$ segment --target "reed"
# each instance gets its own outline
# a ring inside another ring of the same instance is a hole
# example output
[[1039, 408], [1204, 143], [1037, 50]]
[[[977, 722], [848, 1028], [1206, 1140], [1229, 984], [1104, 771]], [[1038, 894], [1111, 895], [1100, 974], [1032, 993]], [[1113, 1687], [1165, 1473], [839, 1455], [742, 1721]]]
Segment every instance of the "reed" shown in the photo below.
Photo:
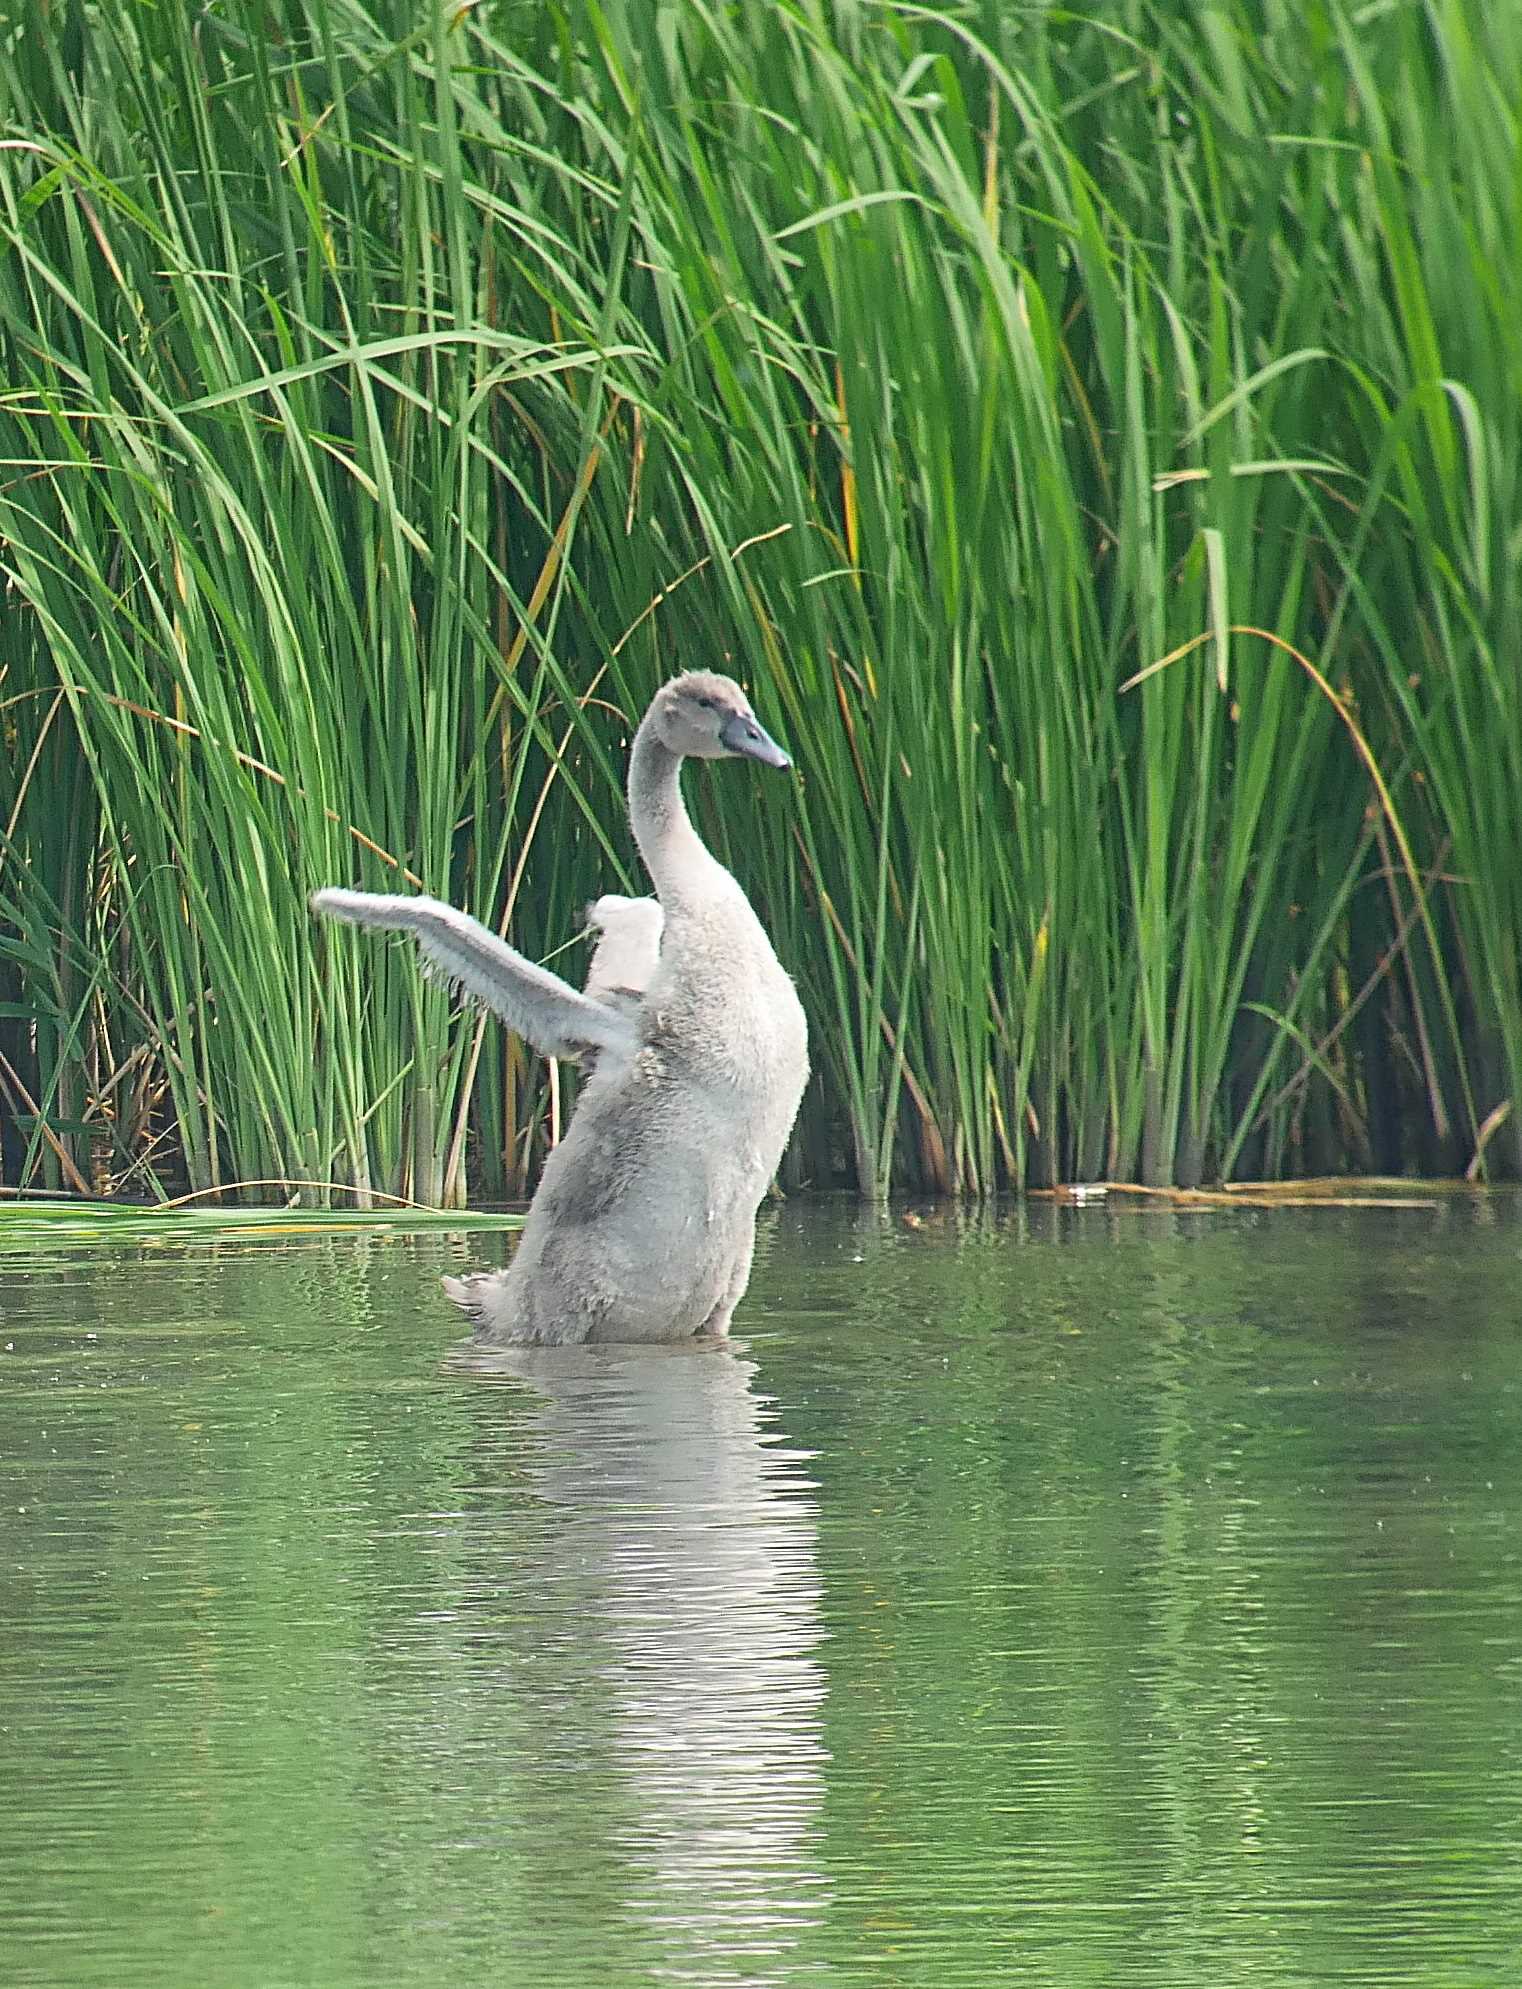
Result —
[[617, 793], [627, 732], [659, 678], [698, 660], [744, 677], [803, 769], [791, 793], [710, 777], [692, 784], [705, 831], [751, 887], [809, 1003], [818, 1062], [788, 1180], [963, 1191], [1104, 1175], [1156, 1183], [1341, 1169], [1517, 1168], [1522, 702], [1515, 666], [1522, 354], [1515, 274], [1522, 24], [1473, 0], [1384, 9], [1131, 1], [1096, 14], [970, 6], [652, 8], [638, 0], [468, 10], [234, 1], [214, 13], [54, 3], [43, 32], [0, 51], [6, 151], [0, 154], [0, 546], [9, 606], [0, 794], [0, 1089], [11, 1109], [5, 1178], [134, 1187], [280, 1178], [320, 1201], [332, 1180], [446, 1204], [522, 1191], [565, 1103], [564, 1082], [417, 980], [409, 957], [310, 928], [310, 886], [414, 880], [551, 953], [587, 897], [638, 878]]

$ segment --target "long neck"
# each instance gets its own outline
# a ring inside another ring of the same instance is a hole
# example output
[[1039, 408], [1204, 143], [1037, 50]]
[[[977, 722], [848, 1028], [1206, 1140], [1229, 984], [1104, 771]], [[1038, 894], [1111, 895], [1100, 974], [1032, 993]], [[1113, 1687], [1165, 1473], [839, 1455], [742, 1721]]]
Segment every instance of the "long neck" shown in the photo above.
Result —
[[725, 875], [697, 834], [688, 815], [680, 790], [680, 759], [661, 742], [648, 715], [637, 731], [631, 755], [628, 786], [629, 816], [635, 839], [658, 896], [668, 911], [686, 899], [713, 888], [714, 872]]

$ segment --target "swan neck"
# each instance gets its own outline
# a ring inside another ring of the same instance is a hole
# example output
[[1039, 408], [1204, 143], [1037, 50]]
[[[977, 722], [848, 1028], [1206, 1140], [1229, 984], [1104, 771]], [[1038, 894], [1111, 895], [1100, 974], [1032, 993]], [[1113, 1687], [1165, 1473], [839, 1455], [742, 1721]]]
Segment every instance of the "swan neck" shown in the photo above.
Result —
[[660, 899], [667, 904], [691, 891], [700, 890], [716, 864], [691, 823], [680, 788], [681, 758], [663, 744], [647, 714], [636, 735], [631, 756], [628, 787], [629, 817], [635, 840]]

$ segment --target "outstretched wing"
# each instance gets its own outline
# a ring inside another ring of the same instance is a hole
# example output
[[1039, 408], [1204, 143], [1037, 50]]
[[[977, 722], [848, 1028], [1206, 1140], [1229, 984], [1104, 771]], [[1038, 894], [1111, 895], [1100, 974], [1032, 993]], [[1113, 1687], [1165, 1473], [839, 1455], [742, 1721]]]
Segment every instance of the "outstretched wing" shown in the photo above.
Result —
[[311, 896], [315, 912], [359, 925], [412, 933], [429, 970], [487, 1005], [545, 1056], [574, 1057], [589, 1051], [613, 1051], [631, 1057], [639, 1045], [637, 1023], [627, 1011], [587, 995], [525, 957], [469, 915], [428, 896], [405, 897], [324, 888]]
[[601, 933], [588, 968], [585, 993], [597, 997], [643, 995], [653, 977], [659, 956], [665, 916], [658, 900], [652, 897], [634, 898], [607, 893], [587, 906], [586, 922]]

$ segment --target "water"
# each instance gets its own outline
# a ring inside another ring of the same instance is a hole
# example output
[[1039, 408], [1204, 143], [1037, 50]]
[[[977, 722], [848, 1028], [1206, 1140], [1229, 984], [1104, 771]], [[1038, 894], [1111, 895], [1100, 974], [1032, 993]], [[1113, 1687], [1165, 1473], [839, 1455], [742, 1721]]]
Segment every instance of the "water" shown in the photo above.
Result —
[[1049, 1207], [912, 1228], [832, 1205], [792, 1205], [773, 1224], [733, 1349], [526, 1356], [470, 1377], [442, 1365], [457, 1335], [436, 1275], [493, 1257], [498, 1241], [310, 1236], [0, 1262], [0, 1982], [75, 1988], [524, 1984], [1223, 1985], [1522, 1984], [1522, 1207], [1460, 1199], [1432, 1211], [1211, 1213]]

